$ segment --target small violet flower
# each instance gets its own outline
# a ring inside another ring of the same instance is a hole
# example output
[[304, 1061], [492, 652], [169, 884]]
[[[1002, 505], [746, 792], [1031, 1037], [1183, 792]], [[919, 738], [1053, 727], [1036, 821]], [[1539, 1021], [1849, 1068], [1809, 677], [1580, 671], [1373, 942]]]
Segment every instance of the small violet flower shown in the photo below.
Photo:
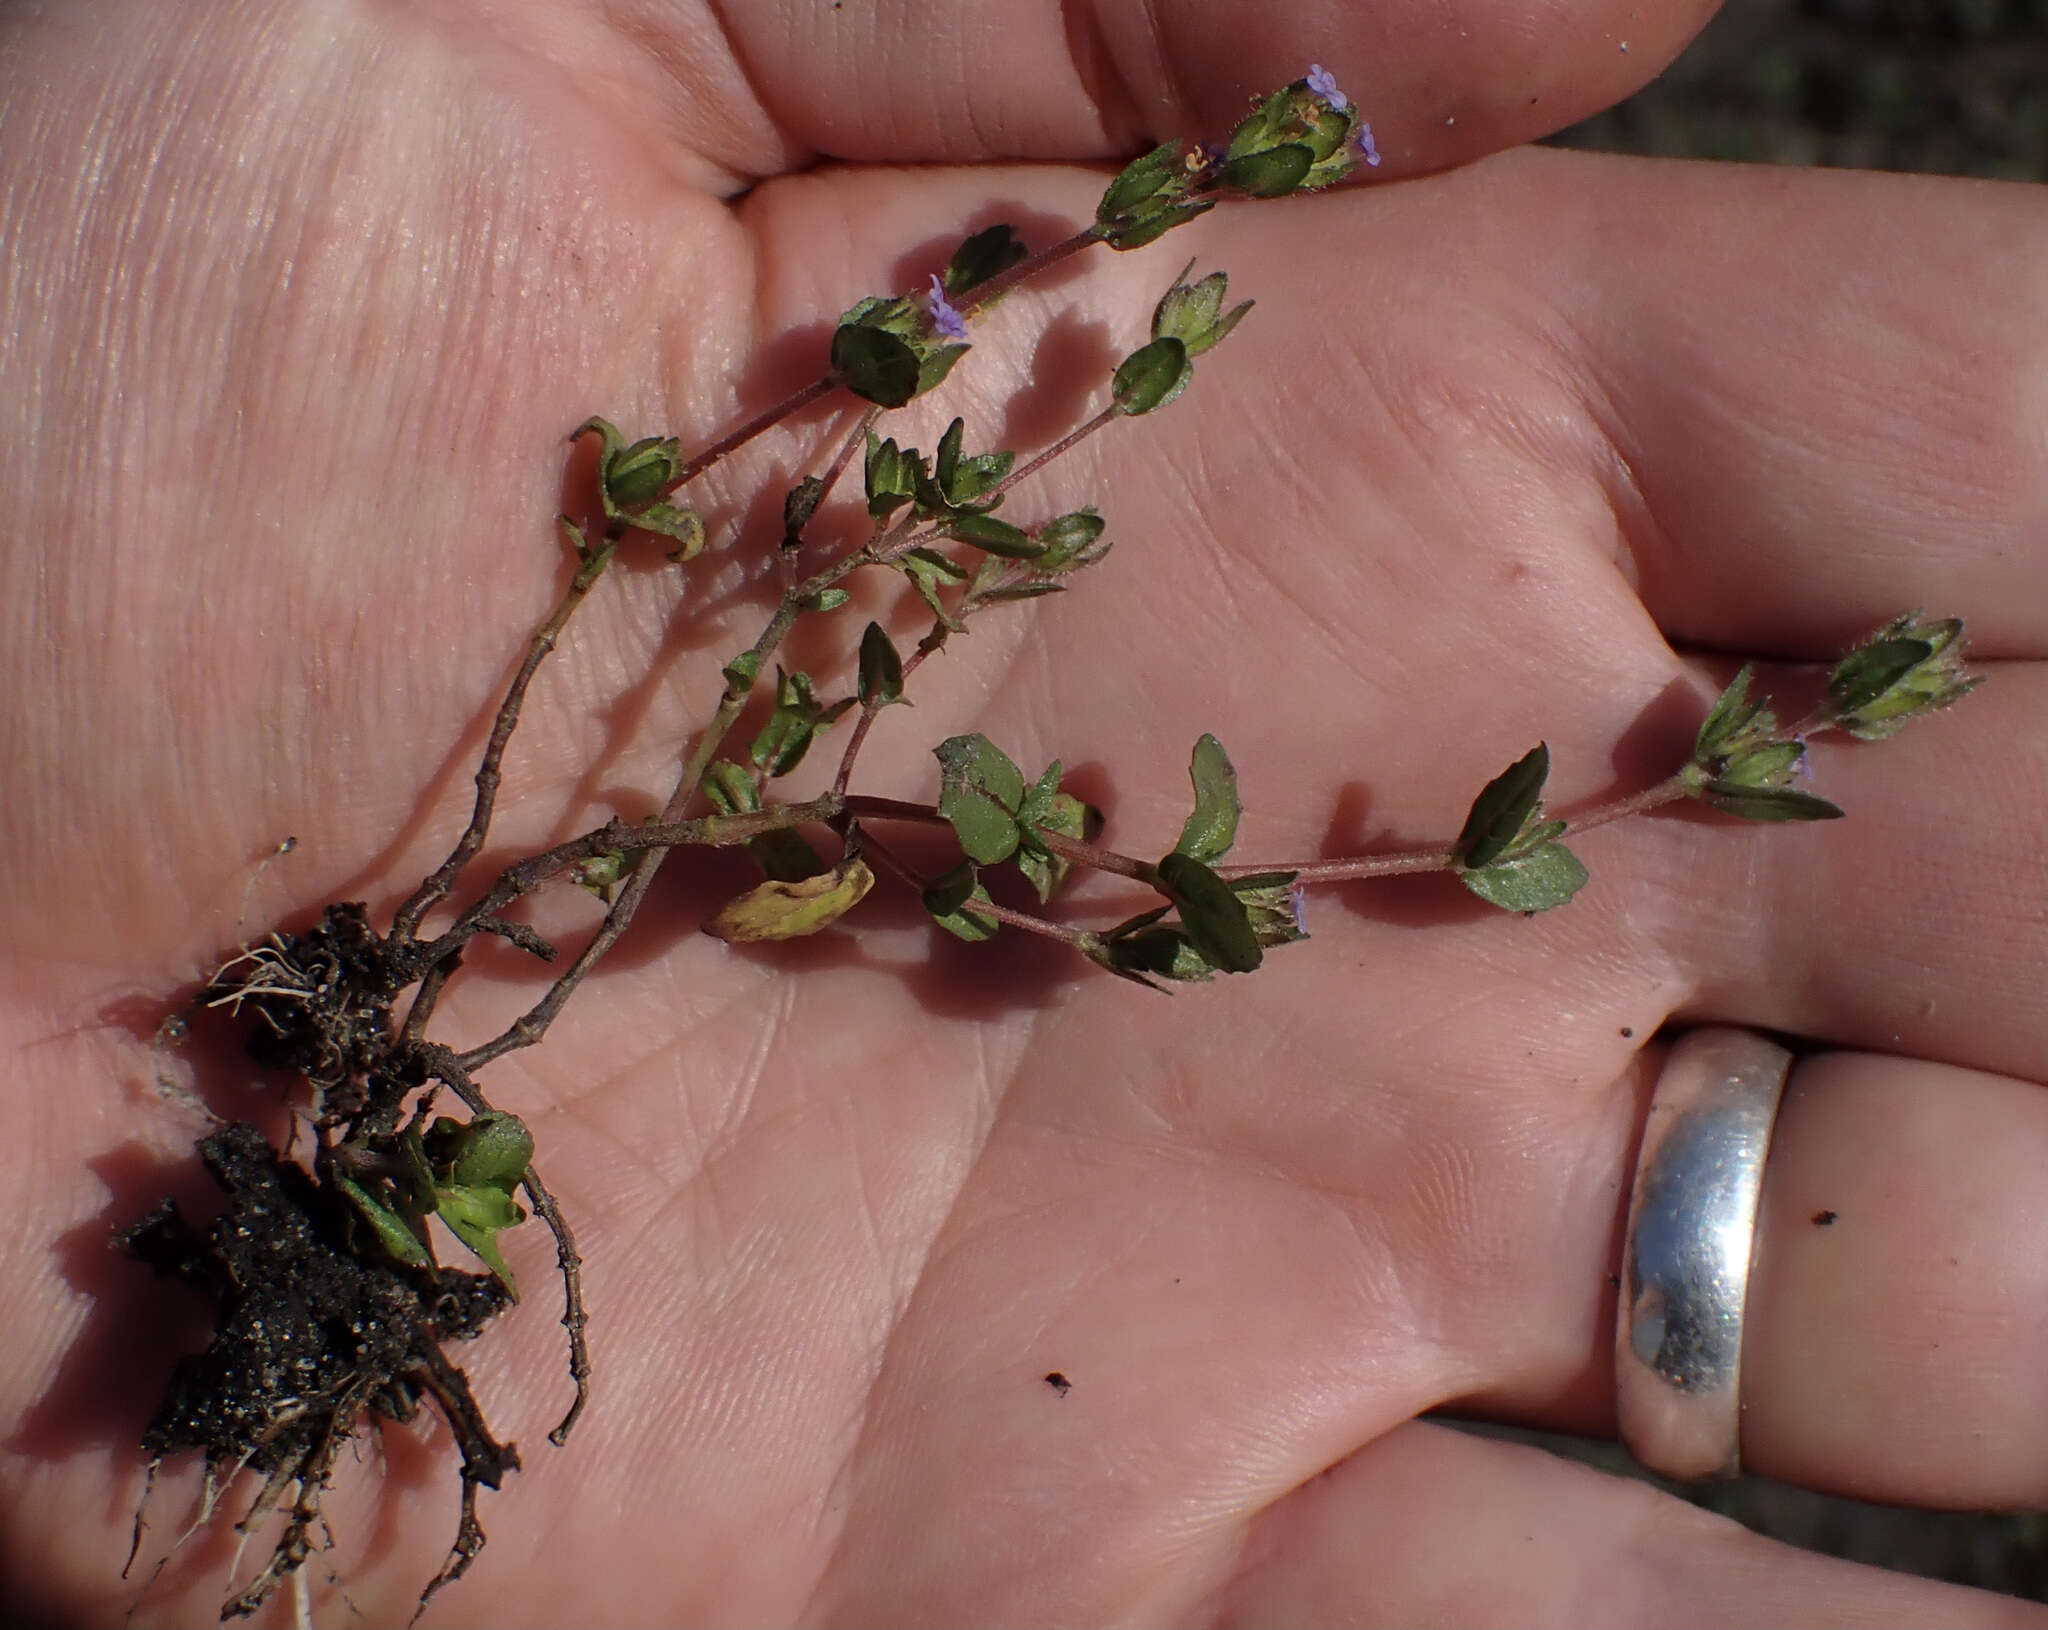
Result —
[[1299, 882], [1289, 887], [1287, 899], [1295, 930], [1306, 937], [1305, 889]]
[[1361, 118], [1357, 120], [1352, 133], [1365, 163], [1371, 167], [1378, 167], [1381, 162], [1381, 155], [1377, 149], [1371, 129], [1368, 123]]
[[927, 309], [935, 332], [948, 341], [965, 341], [967, 333], [966, 323], [962, 314], [946, 298], [940, 278], [934, 274], [930, 279], [930, 291], [926, 298]]
[[1331, 112], [1342, 113], [1348, 110], [1350, 104], [1337, 85], [1333, 74], [1320, 64], [1312, 64], [1305, 80], [1307, 88], [1324, 102]]

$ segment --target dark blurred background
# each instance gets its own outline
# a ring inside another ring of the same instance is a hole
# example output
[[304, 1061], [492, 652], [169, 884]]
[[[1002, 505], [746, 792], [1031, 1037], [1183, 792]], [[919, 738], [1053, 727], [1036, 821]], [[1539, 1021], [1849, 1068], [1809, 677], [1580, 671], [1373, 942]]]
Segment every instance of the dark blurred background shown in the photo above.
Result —
[[[1650, 155], [2048, 181], [2048, 0], [1732, 0], [1663, 77], [1626, 102], [1551, 139], [1555, 145]], [[1660, 1486], [1785, 1541], [1851, 1559], [2048, 1601], [2048, 1514], [1923, 1513], [1820, 1496], [1761, 1478], [1701, 1487]], [[1642, 1475], [1618, 1446], [1550, 1435], [1478, 1429], [1545, 1447], [1618, 1474]]]
[[2048, 0], [1731, 0], [1666, 74], [1630, 100], [1553, 138], [1557, 145], [1652, 155], [1860, 168], [2040, 181], [2048, 180]]

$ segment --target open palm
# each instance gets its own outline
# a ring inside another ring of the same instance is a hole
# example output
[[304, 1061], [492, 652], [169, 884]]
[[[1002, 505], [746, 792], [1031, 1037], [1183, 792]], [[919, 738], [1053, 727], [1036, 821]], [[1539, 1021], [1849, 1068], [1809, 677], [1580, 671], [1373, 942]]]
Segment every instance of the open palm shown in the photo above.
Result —
[[[2048, 220], [2033, 189], [1639, 163], [1524, 150], [1421, 180], [1215, 214], [1148, 253], [1086, 257], [986, 315], [954, 380], [896, 433], [927, 446], [955, 412], [974, 446], [1042, 446], [1086, 413], [1188, 254], [1260, 307], [1158, 418], [1117, 425], [1011, 500], [1023, 520], [1099, 501], [1118, 549], [1075, 593], [977, 621], [876, 724], [854, 788], [929, 800], [939, 737], [979, 729], [1032, 771], [1058, 756], [1135, 854], [1171, 845], [1199, 732], [1228, 744], [1249, 808], [1234, 859], [1285, 861], [1447, 839], [1481, 783], [1544, 738], [1562, 810], [1665, 774], [1735, 659], [1814, 659], [1910, 605], [1966, 617], [1992, 684], [1884, 749], [1815, 749], [1820, 784], [1853, 818], [1824, 830], [1650, 817], [1586, 836], [1592, 883], [1566, 910], [1522, 921], [1431, 877], [1312, 894], [1309, 944], [1172, 1000], [1146, 995], [1041, 942], [957, 946], [883, 887], [840, 929], [774, 953], [737, 952], [693, 931], [744, 872], [678, 857], [625, 942], [544, 1043], [487, 1071], [485, 1089], [528, 1120], [587, 1257], [595, 1398], [565, 1450], [544, 1445], [566, 1394], [543, 1234], [508, 1241], [528, 1302], [463, 1361], [527, 1469], [482, 1508], [492, 1544], [432, 1623], [1911, 1620], [2039, 1622], [2016, 1605], [1771, 1547], [1663, 1495], [1412, 1418], [1446, 1403], [1507, 1420], [1611, 1431], [1613, 1274], [1634, 1143], [1666, 1019], [1771, 1026], [1840, 1049], [1801, 1068], [1775, 1147], [1745, 1373], [1745, 1460], [1791, 1480], [1921, 1505], [2028, 1505], [2048, 1491], [2048, 1117], [2042, 859]], [[829, 320], [861, 295], [918, 286], [965, 230], [1008, 219], [1036, 246], [1086, 220], [1110, 160], [1167, 135], [1226, 129], [1247, 94], [1328, 62], [1375, 123], [1391, 181], [1502, 149], [1606, 102], [1678, 47], [1699, 13], [1473, 4], [1461, 32], [1425, 4], [1251, 26], [1209, 5], [243, 6], [188, 2], [113, 24], [95, 4], [0, 16], [0, 490], [6, 491], [5, 1094], [0, 1574], [22, 1613], [116, 1619], [143, 1422], [184, 1304], [103, 1244], [185, 1171], [195, 1121], [156, 1089], [185, 1075], [219, 1113], [260, 1112], [232, 1059], [153, 1047], [155, 1021], [234, 942], [341, 897], [387, 911], [460, 829], [473, 757], [515, 651], [561, 588], [561, 437], [589, 412], [700, 443], [815, 372]], [[779, 495], [846, 421], [842, 404], [762, 440], [692, 489], [715, 541], [691, 567], [623, 561], [544, 671], [511, 754], [493, 858], [657, 805], [729, 659], [766, 616]], [[391, 1433], [338, 1479], [330, 1564], [370, 1623], [402, 1619], [453, 1537], [453, 1469], [431, 1434]], [[451, 986], [440, 1034], [471, 1044], [534, 998], [535, 976], [506, 951]], [[209, 1540], [169, 1565], [135, 1622], [210, 1620], [228, 1555]], [[191, 1469], [160, 1478], [145, 1555], [190, 1516]], [[572, 940], [594, 908], [573, 889], [538, 902], [542, 927]], [[1106, 922], [1138, 902], [1092, 883], [1070, 909]], [[798, 652], [825, 677], [859, 614]], [[881, 585], [867, 610], [914, 639], [919, 619]]]

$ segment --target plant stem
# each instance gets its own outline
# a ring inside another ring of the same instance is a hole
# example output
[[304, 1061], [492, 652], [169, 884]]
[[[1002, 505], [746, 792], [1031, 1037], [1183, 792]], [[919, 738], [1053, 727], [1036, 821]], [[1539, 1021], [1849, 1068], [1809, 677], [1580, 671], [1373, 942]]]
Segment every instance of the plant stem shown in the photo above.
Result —
[[1275, 872], [1292, 872], [1300, 883], [1332, 883], [1349, 880], [1452, 869], [1455, 863], [1454, 852], [1448, 849], [1361, 856], [1347, 859], [1252, 865], [1241, 864], [1212, 867], [1218, 877], [1228, 881]]
[[[854, 725], [833, 782], [832, 797], [843, 804], [852, 768], [875, 718], [887, 703], [864, 703]], [[943, 646], [946, 630], [943, 624], [935, 621], [933, 630], [901, 664], [901, 677], [905, 682], [930, 654]]]
[[519, 718], [525, 695], [541, 663], [554, 649], [562, 628], [587, 596], [609, 562], [624, 524], [615, 521], [608, 527], [601, 545], [588, 553], [567, 591], [534, 635], [500, 705], [475, 777], [477, 793], [470, 821], [450, 854], [396, 911], [389, 937], [396, 946], [410, 943], [424, 914], [449, 893], [463, 867], [479, 852], [487, 834], [501, 780], [501, 759]]
[[684, 464], [674, 479], [661, 489], [661, 496], [666, 497], [745, 444], [837, 387], [837, 381], [828, 371], [752, 418], [696, 454]]
[[949, 825], [933, 806], [871, 795], [848, 794], [844, 800], [844, 812], [862, 823], [873, 820], [897, 820], [930, 825]]
[[1061, 456], [1120, 416], [1120, 411], [1113, 403], [1020, 467], [1016, 468], [984, 496], [985, 500], [1005, 493]]
[[[570, 1372], [576, 1393], [568, 1412], [548, 1436], [557, 1447], [562, 1445], [586, 1404], [591, 1370], [584, 1333], [588, 1321], [582, 1295], [580, 1273], [582, 1259], [576, 1248], [573, 1233], [552, 1194], [530, 1163], [521, 1183], [555, 1239], [566, 1304], [561, 1322], [569, 1336]], [[417, 1042], [417, 1055], [429, 1078], [443, 1081], [474, 1114], [491, 1113], [492, 1106], [473, 1080], [460, 1058], [443, 1045]]]
[[[595, 933], [542, 999], [498, 1036], [461, 1056], [462, 1065], [473, 1072], [501, 1055], [537, 1043], [574, 990], [632, 922], [668, 852], [677, 844], [635, 844], [642, 854]], [[741, 689], [729, 680], [715, 713], [694, 748], [661, 815], [662, 826], [680, 822], [724, 740], [744, 708], [753, 685]], [[874, 557], [862, 548], [835, 562], [785, 592], [777, 609], [749, 652], [755, 674], [787, 635], [806, 603]], [[719, 825], [723, 831], [738, 817], [724, 817]], [[784, 812], [775, 824], [791, 824]]]
[[1049, 852], [1071, 863], [1126, 877], [1152, 887], [1156, 883], [1157, 871], [1154, 866], [1102, 846], [1070, 838], [1055, 832], [1038, 829], [1037, 838]]
[[[1084, 950], [1094, 943], [1096, 936], [1090, 932], [1059, 923], [988, 900], [977, 900], [965, 909], [1003, 925], [1051, 939], [1075, 949]], [[863, 830], [861, 838], [863, 856], [872, 860], [882, 869], [921, 895], [934, 886], [934, 881], [917, 873], [870, 833]]]
[[1585, 813], [1569, 818], [1566, 836], [1587, 830], [1688, 797], [1690, 782], [1686, 772], [1682, 769], [1663, 781], [1630, 796], [1599, 806]]
[[1100, 241], [1096, 227], [1091, 225], [1061, 241], [1031, 255], [964, 295], [956, 308], [966, 315], [985, 307], [1019, 285], [1062, 261]]

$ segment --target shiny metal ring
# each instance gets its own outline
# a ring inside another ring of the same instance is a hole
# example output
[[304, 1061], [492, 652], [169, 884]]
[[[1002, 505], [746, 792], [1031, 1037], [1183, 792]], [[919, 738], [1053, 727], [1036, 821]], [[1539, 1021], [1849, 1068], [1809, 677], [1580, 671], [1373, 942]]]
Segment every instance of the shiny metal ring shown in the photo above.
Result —
[[1741, 1028], [1707, 1028], [1689, 1032], [1674, 1045], [1654, 1089], [1637, 1163], [1625, 1238], [1616, 1345], [1617, 1408], [1622, 1439], [1640, 1464], [1665, 1476], [1688, 1480], [1735, 1475], [1739, 1468], [1740, 1356], [1764, 1165], [1792, 1054], [1766, 1038]]

